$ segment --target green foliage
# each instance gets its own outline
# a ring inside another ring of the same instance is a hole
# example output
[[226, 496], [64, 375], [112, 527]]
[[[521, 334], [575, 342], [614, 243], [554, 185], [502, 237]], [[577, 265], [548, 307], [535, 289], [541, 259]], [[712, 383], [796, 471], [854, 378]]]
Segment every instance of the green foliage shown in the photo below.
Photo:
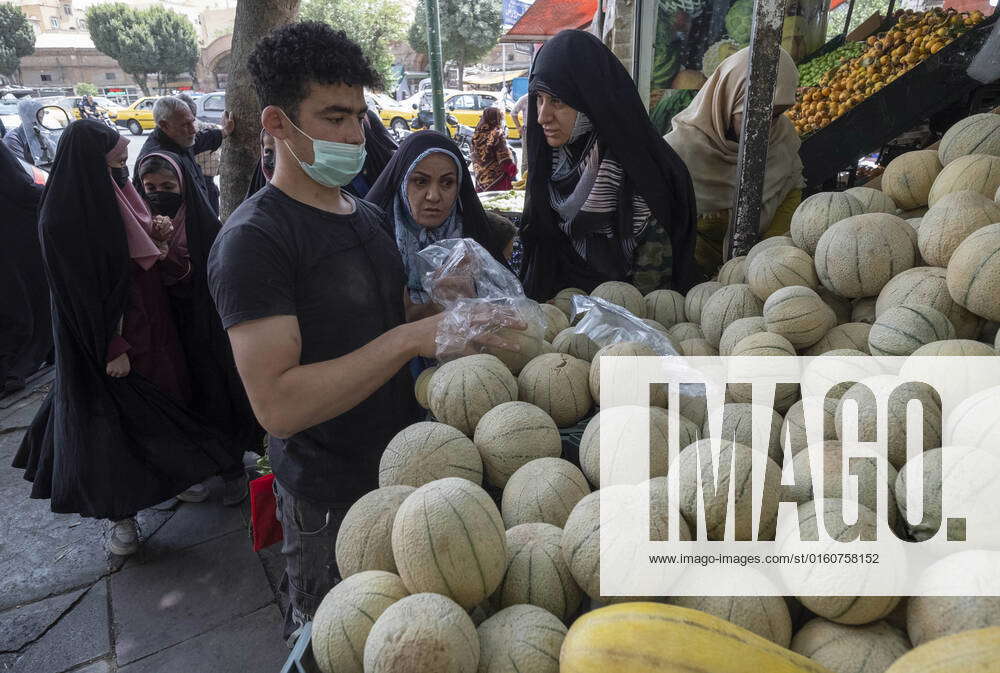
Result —
[[190, 21], [182, 15], [155, 5], [148, 9], [134, 9], [121, 3], [105, 3], [91, 6], [87, 11], [88, 28], [96, 49], [118, 61], [148, 96], [146, 78], [149, 73], [160, 73], [161, 80], [186, 72], [194, 73], [198, 56], [196, 33]]
[[[475, 63], [496, 46], [502, 32], [500, 0], [440, 0], [439, 6], [443, 59], [456, 62], [461, 70], [465, 65]], [[408, 36], [411, 47], [419, 53], [427, 54], [426, 7], [424, 0], [418, 0], [414, 22], [410, 28]]]
[[731, 7], [725, 17], [725, 24], [728, 35], [733, 41], [742, 46], [748, 45], [751, 37], [754, 8], [754, 4], [753, 0], [738, 0]]
[[[884, 16], [889, 6], [889, 0], [855, 0], [855, 5], [851, 17], [851, 24], [848, 32], [856, 28], [873, 14], [877, 12]], [[834, 38], [842, 33], [847, 16], [849, 3], [845, 2], [828, 13], [827, 40]]]
[[21, 9], [13, 4], [0, 4], [0, 74], [12, 76], [18, 69], [21, 58], [34, 53], [35, 36], [30, 24]]
[[387, 85], [391, 85], [396, 79], [392, 72], [394, 58], [389, 49], [390, 43], [403, 39], [406, 27], [403, 15], [403, 9], [398, 0], [305, 0], [300, 11], [300, 19], [324, 22], [336, 29], [345, 31], [350, 38], [358, 43], [373, 66], [382, 76]]
[[96, 96], [99, 92], [97, 87], [91, 83], [82, 82], [76, 84], [74, 87], [75, 94], [79, 96]]

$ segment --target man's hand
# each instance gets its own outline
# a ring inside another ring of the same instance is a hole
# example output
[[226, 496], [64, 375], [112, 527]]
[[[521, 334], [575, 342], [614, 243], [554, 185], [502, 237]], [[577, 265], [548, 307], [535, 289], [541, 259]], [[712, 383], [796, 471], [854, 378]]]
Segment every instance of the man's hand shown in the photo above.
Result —
[[234, 131], [235, 125], [235, 119], [229, 111], [225, 111], [222, 116], [222, 134], [224, 138], [228, 137]]
[[107, 364], [106, 369], [107, 375], [114, 378], [121, 378], [127, 376], [130, 372], [130, 360], [127, 353], [123, 353]]

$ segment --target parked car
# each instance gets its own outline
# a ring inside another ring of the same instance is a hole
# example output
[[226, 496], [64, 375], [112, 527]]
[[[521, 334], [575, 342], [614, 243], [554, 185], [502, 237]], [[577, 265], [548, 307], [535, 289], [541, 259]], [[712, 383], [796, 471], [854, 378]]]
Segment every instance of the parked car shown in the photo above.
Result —
[[[464, 91], [466, 92], [445, 91], [445, 111], [455, 116], [461, 124], [475, 128], [481, 119], [483, 110], [497, 105], [499, 99], [497, 92]], [[396, 107], [383, 109], [379, 114], [384, 125], [398, 135], [407, 130], [411, 122], [418, 115], [420, 104], [415, 102], [406, 107], [403, 101]], [[505, 118], [509, 139], [520, 139], [520, 134], [509, 112]], [[425, 92], [421, 95], [429, 100], [430, 92]]]
[[196, 118], [201, 121], [219, 125], [222, 126], [222, 116], [226, 109], [226, 93], [224, 91], [209, 93], [201, 96], [196, 99]]
[[18, 111], [19, 100], [14, 98], [0, 99], [0, 123], [5, 131], [9, 131], [21, 124], [21, 120]]
[[133, 135], [140, 136], [147, 130], [155, 129], [155, 123], [153, 115], [153, 106], [158, 97], [142, 97], [129, 106], [118, 111], [115, 121], [116, 126], [127, 127]]

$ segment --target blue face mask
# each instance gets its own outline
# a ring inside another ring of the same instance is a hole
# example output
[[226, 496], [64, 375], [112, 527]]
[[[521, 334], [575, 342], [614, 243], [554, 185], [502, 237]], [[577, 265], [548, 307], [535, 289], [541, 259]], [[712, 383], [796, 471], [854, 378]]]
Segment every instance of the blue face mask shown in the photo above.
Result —
[[307, 164], [298, 157], [285, 140], [285, 145], [297, 160], [305, 173], [316, 182], [327, 187], [341, 187], [350, 183], [362, 171], [367, 155], [364, 144], [356, 145], [314, 139], [303, 131], [289, 119], [289, 123], [300, 133], [311, 140], [313, 145], [314, 160], [313, 164]]

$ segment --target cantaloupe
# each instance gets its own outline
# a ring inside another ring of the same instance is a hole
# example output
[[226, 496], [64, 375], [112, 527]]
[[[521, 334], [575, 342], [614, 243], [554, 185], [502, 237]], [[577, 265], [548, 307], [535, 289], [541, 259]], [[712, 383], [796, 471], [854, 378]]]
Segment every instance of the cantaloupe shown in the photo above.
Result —
[[846, 442], [852, 439], [844, 425], [847, 417], [846, 404], [851, 401], [858, 409], [858, 442], [875, 442], [878, 438], [878, 410], [872, 407], [869, 392], [873, 395], [887, 397], [887, 436], [885, 440], [888, 452], [888, 460], [898, 471], [907, 461], [906, 407], [909, 400], [917, 400], [922, 406], [922, 441], [915, 442], [926, 450], [941, 446], [942, 433], [941, 414], [941, 401], [936, 392], [924, 383], [904, 380], [897, 376], [883, 375], [863, 379], [847, 390], [839, 401], [836, 417], [836, 426], [838, 439]]
[[707, 341], [716, 348], [720, 345], [722, 333], [730, 324], [739, 319], [750, 317], [762, 316], [763, 302], [754, 294], [749, 285], [742, 284], [724, 286], [713, 294], [703, 306], [701, 314], [701, 326]]
[[638, 318], [646, 318], [644, 297], [636, 287], [628, 283], [617, 281], [609, 281], [599, 285], [592, 291], [591, 296], [599, 298], [624, 308]]
[[806, 410], [816, 410], [820, 412], [815, 421], [810, 417], [810, 423], [819, 422], [817, 436], [823, 441], [837, 440], [837, 434], [835, 426], [836, 410], [838, 405], [837, 400], [829, 397], [820, 398], [816, 397], [809, 397], [798, 401], [789, 409], [783, 420], [780, 443], [784, 452], [793, 456], [809, 446], [809, 436], [806, 429]]
[[888, 669], [885, 673], [970, 673], [975, 670], [984, 673], [996, 673], [998, 666], [997, 652], [1000, 651], [1000, 627], [991, 627], [964, 632], [929, 642], [905, 654]]
[[542, 609], [526, 605], [517, 605], [502, 610], [482, 623], [478, 628], [481, 651], [479, 673], [559, 673], [559, 653], [567, 629], [561, 621]]
[[430, 367], [421, 371], [416, 380], [414, 386], [416, 400], [421, 407], [425, 409], [429, 409], [428, 393], [430, 381], [433, 375], [437, 371], [437, 367]]
[[580, 606], [582, 592], [574, 579], [563, 557], [561, 547], [563, 529], [547, 523], [525, 523], [507, 530], [507, 572], [495, 596], [496, 603], [502, 608], [518, 605], [531, 605], [545, 610], [562, 621], [570, 621]]
[[372, 570], [381, 570], [395, 573], [397, 569], [391, 545], [391, 535], [396, 513], [404, 500], [417, 489], [411, 486], [397, 485], [379, 488], [364, 495], [353, 504], [343, 518], [336, 539], [335, 554], [340, 576], [345, 579], [360, 572]]
[[[739, 342], [734, 348], [730, 355], [741, 357], [794, 357], [796, 353], [795, 349], [788, 340], [781, 336], [770, 332], [761, 332], [750, 335]], [[798, 383], [776, 383], [774, 393], [774, 408], [782, 413], [792, 406], [798, 398], [799, 388]], [[740, 383], [727, 385], [727, 401], [749, 403], [753, 402], [753, 385], [749, 383]], [[769, 366], [763, 364], [755, 365], [753, 372], [754, 378], [770, 376]], [[766, 383], [765, 378], [759, 378], [759, 383]]]
[[821, 192], [813, 195], [802, 201], [793, 214], [790, 225], [790, 235], [796, 246], [811, 255], [815, 253], [817, 243], [824, 232], [835, 223], [847, 218], [867, 212], [862, 203], [855, 197], [845, 192]]
[[1000, 445], [1000, 387], [993, 387], [970, 396], [954, 407], [947, 416], [943, 440], [944, 445], [977, 447], [991, 449]]
[[718, 282], [724, 285], [741, 284], [746, 283], [746, 256], [739, 256], [731, 259], [724, 263], [720, 269], [718, 275]]
[[788, 607], [777, 586], [761, 573], [753, 568], [742, 568], [739, 574], [733, 574], [721, 580], [700, 568], [693, 568], [684, 576], [684, 581], [700, 584], [709, 584], [720, 592], [731, 589], [737, 595], [727, 596], [718, 595], [706, 596], [677, 596], [666, 599], [670, 605], [693, 609], [721, 618], [736, 626], [741, 627], [782, 647], [789, 647], [792, 637], [792, 622]]
[[872, 297], [859, 298], [854, 301], [852, 310], [851, 321], [854, 322], [873, 324], [876, 318], [876, 307], [877, 299], [873, 295]]
[[996, 156], [1000, 156], [1000, 115], [991, 113], [984, 113], [971, 115], [953, 124], [943, 136], [939, 145], [938, 152], [941, 164], [947, 165], [956, 159], [972, 154], [982, 154]]
[[430, 410], [438, 420], [456, 428], [468, 437], [472, 436], [481, 417], [491, 409], [503, 403], [516, 400], [518, 393], [517, 381], [506, 365], [494, 356], [485, 354], [464, 357], [442, 365], [432, 378], [429, 393]]
[[[580, 441], [579, 459], [581, 468], [589, 481], [596, 487], [601, 487], [602, 460], [607, 464], [604, 468], [611, 474], [620, 474], [629, 466], [623, 463], [624, 448], [642, 442], [639, 427], [641, 416], [647, 412], [647, 408], [626, 406], [604, 409], [589, 422]], [[648, 410], [649, 418], [649, 474], [652, 478], [666, 476], [668, 468], [669, 452], [669, 414], [666, 410], [651, 406]], [[683, 416], [678, 414], [679, 422], [678, 433], [680, 449], [699, 439], [701, 428]], [[601, 441], [601, 420], [612, 418], [622, 433], [614, 437], [610, 446], [603, 445]]]
[[644, 299], [646, 316], [656, 321], [668, 329], [674, 325], [686, 321], [685, 306], [685, 297], [674, 290], [656, 290], [646, 295]]
[[569, 327], [569, 321], [566, 315], [562, 310], [555, 306], [550, 304], [539, 304], [546, 321], [546, 326], [544, 334], [544, 339], [550, 342], [563, 330]]
[[509, 529], [524, 523], [547, 523], [561, 528], [577, 502], [590, 493], [590, 488], [586, 478], [578, 467], [560, 458], [540, 458], [527, 463], [513, 474], [504, 489], [501, 504], [501, 512], [505, 526]]
[[[869, 353], [851, 349], [837, 349], [825, 353], [811, 362], [805, 369], [801, 380], [803, 397], [819, 397], [830, 398], [839, 401], [846, 392], [858, 381], [873, 376], [873, 368], [882, 373], [879, 363], [868, 358]], [[842, 358], [864, 358], [852, 367], [851, 361]]]
[[898, 472], [892, 465], [888, 465], [888, 474], [883, 474], [880, 481], [877, 460], [873, 457], [850, 457], [851, 465], [847, 481], [841, 475], [846, 461], [842, 442], [829, 439], [820, 444], [813, 444], [795, 454], [793, 462], [794, 486], [788, 486], [787, 494], [797, 503], [807, 503], [822, 497], [856, 501], [876, 513], [878, 502], [888, 493], [887, 515], [890, 526], [895, 526], [898, 516], [898, 512], [894, 493]]
[[928, 568], [917, 581], [917, 595], [910, 597], [907, 607], [907, 630], [913, 646], [919, 646], [930, 641], [963, 632], [990, 627], [1000, 627], [1000, 580], [997, 576], [997, 570], [1000, 566], [1000, 551], [966, 551], [948, 556]]
[[885, 193], [879, 190], [865, 187], [855, 187], [845, 190], [845, 193], [857, 199], [862, 205], [864, 209], [864, 213], [875, 214], [879, 213], [894, 214], [898, 211], [898, 205]]
[[927, 205], [929, 192], [934, 181], [942, 169], [942, 163], [936, 150], [918, 150], [904, 153], [891, 161], [886, 168], [882, 176], [881, 189], [901, 210], [910, 210]]
[[[780, 434], [783, 422], [782, 416], [772, 408], [745, 402], [731, 402], [724, 405], [722, 412], [721, 439], [766, 453], [771, 459], [780, 464], [782, 457]], [[701, 436], [706, 438], [716, 436], [711, 431], [711, 416], [708, 417], [701, 429]], [[755, 424], [752, 417], [756, 410], [760, 420]]]
[[557, 293], [555, 297], [548, 302], [560, 309], [566, 316], [569, 321], [573, 321], [574, 313], [572, 302], [573, 296], [588, 296], [584, 290], [577, 288], [566, 288]]
[[795, 246], [795, 243], [791, 236], [772, 236], [761, 240], [752, 247], [746, 256], [746, 265], [748, 269], [750, 264], [754, 261], [755, 257], [765, 250], [777, 246]]
[[320, 604], [312, 620], [311, 647], [316, 664], [322, 673], [364, 673], [363, 655], [367, 639], [374, 623], [391, 605], [409, 595], [402, 581], [397, 575], [386, 571], [372, 570], [346, 577], [329, 591]]
[[903, 356], [910, 355], [922, 346], [937, 341], [956, 338], [955, 328], [943, 313], [932, 307], [921, 304], [905, 304], [888, 309], [880, 315], [872, 326], [869, 335], [869, 353], [878, 356]]
[[563, 643], [560, 661], [560, 673], [674, 673], [702, 671], [716, 673], [830, 673], [825, 667], [738, 626], [701, 611], [658, 603], [641, 602], [607, 606], [585, 614], [573, 623]]
[[956, 250], [949, 263], [946, 277], [949, 291], [956, 303], [983, 318], [994, 321], [1000, 321], [1000, 303], [997, 299], [1000, 294], [1000, 224], [992, 224], [971, 234]]
[[949, 260], [959, 245], [973, 232], [992, 223], [1000, 222], [1000, 207], [992, 199], [973, 191], [956, 191], [943, 196], [928, 212], [923, 218], [918, 236], [918, 243], [921, 256], [929, 266], [947, 267]]
[[877, 213], [850, 217], [831, 226], [821, 237], [817, 245], [815, 262], [818, 278], [823, 285], [834, 293], [847, 298], [875, 297], [890, 279], [914, 265], [915, 255], [911, 236], [912, 230], [905, 221], [893, 215]]
[[679, 344], [680, 354], [689, 357], [704, 357], [717, 356], [720, 352], [705, 339], [690, 339]]
[[679, 323], [668, 329], [668, 335], [673, 342], [677, 344], [693, 339], [705, 339], [704, 333], [698, 324], [690, 322]]
[[379, 487], [400, 485], [419, 487], [436, 480], [448, 477], [459, 477], [467, 479], [478, 485], [482, 483], [483, 471], [482, 461], [474, 443], [460, 431], [449, 425], [433, 422], [419, 422], [403, 429], [389, 442], [381, 457], [379, 468]]
[[[780, 481], [781, 468], [762, 452], [758, 453], [765, 461], [764, 474], [754, 474], [753, 458], [754, 450], [747, 446], [727, 440], [703, 439], [685, 448], [670, 469], [679, 471], [679, 504], [681, 513], [692, 526], [692, 535], [701, 537], [696, 531], [701, 525], [698, 518], [699, 509], [704, 511], [707, 539], [717, 541], [724, 539], [728, 504], [730, 500], [730, 484], [735, 484], [736, 501], [734, 534], [737, 541], [752, 539], [773, 540], [777, 516], [777, 498], [764, 496], [757, 528], [752, 521], [752, 507], [746, 505], [753, 497], [753, 489], [749, 487], [751, 481], [762, 487], [766, 483], [775, 487]], [[703, 493], [698, 492], [698, 465], [700, 464]], [[718, 463], [714, 459], [713, 444], [717, 440], [719, 448]], [[716, 482], [722, 488], [716, 489]], [[777, 423], [780, 429], [780, 416]]]
[[495, 356], [505, 364], [516, 377], [525, 365], [533, 359], [546, 351], [544, 335], [546, 327], [542, 319], [536, 320], [526, 320], [526, 329], [499, 328], [492, 335], [504, 341], [504, 345], [489, 345], [484, 348], [485, 352]]
[[766, 331], [766, 325], [763, 316], [754, 316], [752, 317], [739, 319], [729, 324], [724, 331], [720, 341], [719, 350], [719, 354], [723, 356], [730, 356], [734, 347], [742, 340], [750, 335]]
[[526, 402], [517, 401], [501, 404], [485, 414], [477, 425], [474, 437], [475, 445], [482, 457], [486, 477], [491, 485], [502, 488], [517, 469], [537, 458], [560, 456], [562, 451], [561, 437], [557, 426], [550, 416], [537, 406]]
[[411, 593], [430, 592], [447, 595], [467, 610], [493, 593], [502, 580], [506, 565], [506, 537], [502, 518], [491, 498], [483, 489], [464, 479], [448, 478], [427, 484], [410, 495], [399, 508], [393, 525], [392, 544], [395, 560], [401, 577]]
[[765, 301], [774, 292], [784, 287], [795, 286], [804, 286], [814, 290], [819, 284], [812, 257], [804, 250], [791, 246], [773, 246], [755, 257], [754, 262], [747, 270], [747, 283], [753, 292], [761, 301]]
[[818, 285], [815, 289], [820, 298], [833, 310], [836, 316], [838, 325], [840, 325], [852, 322], [852, 318], [853, 306], [851, 300], [837, 295], [821, 285]]
[[588, 362], [562, 353], [554, 353], [539, 356], [526, 365], [518, 377], [519, 398], [538, 407], [551, 417], [558, 427], [564, 428], [573, 426], [588, 414], [593, 406], [593, 401], [589, 387], [589, 378], [590, 366]]
[[[953, 400], [951, 408], [955, 408], [960, 401], [968, 399], [980, 392], [997, 386], [997, 371], [989, 366], [996, 362], [997, 352], [992, 346], [978, 341], [954, 339], [933, 342], [918, 349], [905, 361], [899, 371], [900, 376], [913, 381], [926, 381], [932, 385], [943, 400]], [[950, 357], [973, 357], [986, 358], [983, 362], [984, 367], [953, 366], [944, 359]]]
[[[901, 598], [897, 596], [856, 596], [846, 595], [852, 586], [861, 586], [868, 580], [864, 572], [859, 572], [857, 568], [845, 565], [829, 564], [823, 566], [783, 566], [782, 572], [802, 578], [808, 574], [812, 586], [838, 587], [842, 594], [826, 596], [797, 596], [804, 606], [819, 616], [840, 624], [849, 625], [862, 625], [882, 620], [895, 609]], [[819, 500], [799, 505], [798, 512], [790, 515], [797, 518], [799, 525], [787, 527], [788, 538], [779, 539], [778, 544], [782, 554], [795, 552], [802, 548], [788, 542], [799, 539], [800, 531], [805, 540], [818, 536]], [[855, 523], [845, 526], [843, 521], [831, 521], [829, 517], [824, 517], [824, 530], [833, 540], [842, 541], [854, 540], [861, 535], [874, 535], [877, 525], [877, 515], [863, 505], [857, 504], [857, 519]], [[848, 504], [841, 499], [825, 498], [822, 502], [826, 512], [844, 512]], [[895, 571], [882, 569], [882, 573]], [[877, 569], [871, 572], [881, 572]]]
[[913, 353], [914, 357], [958, 356], [962, 357], [981, 356], [997, 356], [996, 348], [982, 342], [968, 339], [953, 339], [934, 342], [921, 347]]
[[419, 593], [400, 600], [385, 610], [372, 627], [364, 648], [364, 673], [477, 673], [480, 661], [480, 643], [476, 628], [468, 614], [457, 604], [445, 596], [432, 593]]
[[643, 319], [643, 322], [649, 327], [653, 329], [666, 335], [667, 333], [667, 327], [660, 323], [652, 319]]
[[576, 332], [573, 328], [567, 328], [558, 334], [553, 341], [552, 345], [556, 352], [566, 354], [589, 363], [600, 348], [600, 347], [585, 334]]
[[978, 329], [979, 319], [972, 313], [955, 302], [950, 295], [947, 284], [947, 270], [935, 267], [916, 267], [903, 272], [890, 280], [879, 295], [875, 305], [875, 315], [879, 316], [889, 309], [906, 304], [920, 304], [933, 307], [946, 316], [955, 328], [957, 337], [967, 339], [975, 336]]
[[832, 309], [821, 299], [815, 291], [805, 287], [794, 286], [783, 288], [772, 294], [764, 304], [763, 314], [768, 331], [783, 336], [796, 348], [807, 348], [813, 346], [836, 326], [836, 316]]
[[864, 323], [846, 323], [833, 328], [815, 344], [803, 353], [807, 356], [817, 356], [834, 350], [851, 349], [868, 353], [868, 341], [871, 325]]
[[693, 323], [700, 324], [702, 317], [702, 309], [705, 304], [712, 295], [724, 287], [722, 284], [716, 281], [707, 281], [694, 286], [688, 292], [685, 298], [685, 315], [688, 321]]
[[978, 192], [987, 197], [992, 199], [1000, 185], [1000, 157], [989, 156], [982, 154], [971, 154], [959, 158], [948, 163], [935, 180], [928, 197], [928, 204], [933, 207], [941, 198], [950, 193], [969, 190]]
[[[592, 397], [597, 404], [601, 404], [600, 390], [601, 386], [601, 358], [606, 357], [621, 357], [625, 356], [638, 357], [648, 357], [657, 355], [650, 347], [640, 343], [632, 342], [624, 342], [607, 346], [599, 350], [593, 359], [590, 370], [589, 385]], [[659, 407], [666, 407], [667, 401], [667, 388], [662, 385], [651, 385], [650, 390], [650, 404]]]
[[796, 350], [787, 339], [777, 334], [769, 332], [759, 332], [746, 337], [736, 344], [731, 353], [732, 356], [760, 357], [787, 356], [796, 356]]
[[883, 673], [900, 657], [910, 650], [910, 644], [902, 632], [883, 620], [864, 626], [850, 626], [838, 624], [821, 618], [815, 618], [802, 627], [792, 641], [790, 649], [827, 667], [835, 673]]

